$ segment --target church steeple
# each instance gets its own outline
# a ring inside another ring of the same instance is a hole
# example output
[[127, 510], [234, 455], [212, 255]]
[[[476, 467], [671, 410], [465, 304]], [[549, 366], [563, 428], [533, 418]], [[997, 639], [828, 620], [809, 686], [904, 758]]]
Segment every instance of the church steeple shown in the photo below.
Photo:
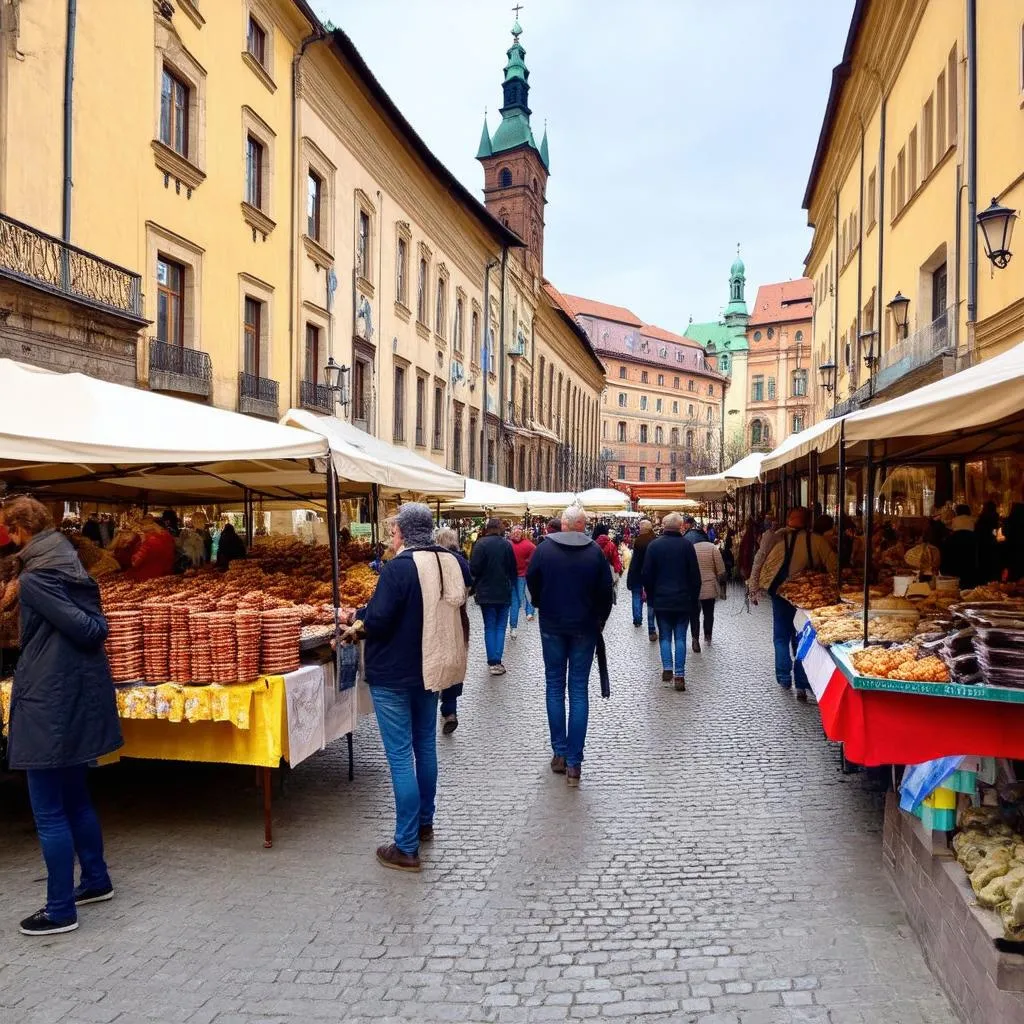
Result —
[[739, 254], [740, 247], [737, 243], [737, 256], [730, 269], [729, 283], [730, 287], [730, 300], [725, 311], [726, 323], [730, 323], [730, 316], [734, 320], [738, 317], [748, 318], [748, 312], [745, 300], [745, 266]]

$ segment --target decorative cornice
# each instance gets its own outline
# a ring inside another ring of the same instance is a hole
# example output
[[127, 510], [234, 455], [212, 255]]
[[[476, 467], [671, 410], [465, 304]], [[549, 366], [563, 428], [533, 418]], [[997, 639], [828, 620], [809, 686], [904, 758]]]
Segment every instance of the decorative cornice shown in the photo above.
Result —
[[242, 60], [272, 94], [276, 92], [277, 86], [267, 69], [247, 50], [243, 50], [241, 53]]
[[243, 217], [252, 229], [253, 233], [253, 241], [256, 241], [256, 234], [262, 234], [264, 241], [275, 228], [277, 224], [262, 211], [244, 201], [240, 205]]
[[156, 165], [165, 175], [165, 185], [168, 184], [166, 177], [174, 178], [179, 185], [184, 184], [189, 191], [189, 199], [192, 191], [205, 181], [206, 174], [197, 166], [158, 139], [153, 139], [151, 143]]
[[179, 8], [193, 21], [197, 28], [202, 28], [205, 24], [205, 19], [194, 2], [194, 0], [175, 0]]
[[305, 250], [307, 254], [313, 261], [318, 268], [327, 268], [333, 265], [334, 261], [333, 255], [320, 243], [306, 234], [302, 234], [302, 239]]
[[975, 329], [975, 339], [978, 349], [986, 349], [1005, 341], [1018, 338], [1024, 329], [1024, 298], [1021, 298], [988, 317], [977, 321]]

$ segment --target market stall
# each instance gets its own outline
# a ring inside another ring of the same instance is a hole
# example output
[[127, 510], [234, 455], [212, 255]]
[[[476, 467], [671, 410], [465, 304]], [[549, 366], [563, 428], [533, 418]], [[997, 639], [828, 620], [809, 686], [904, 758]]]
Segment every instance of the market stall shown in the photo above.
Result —
[[613, 488], [591, 488], [576, 495], [576, 503], [590, 513], [599, 514], [618, 514], [630, 510], [630, 501], [628, 495]]
[[447, 514], [454, 517], [464, 517], [492, 515], [519, 517], [527, 514], [528, 504], [525, 495], [511, 488], [466, 477], [465, 484], [465, 496], [441, 502], [441, 509]]

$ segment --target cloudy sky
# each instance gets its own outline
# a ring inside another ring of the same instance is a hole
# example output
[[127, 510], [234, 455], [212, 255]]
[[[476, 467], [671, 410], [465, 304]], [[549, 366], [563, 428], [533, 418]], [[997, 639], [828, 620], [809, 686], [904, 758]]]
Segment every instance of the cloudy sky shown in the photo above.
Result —
[[[829, 88], [832, 67], [839, 62], [854, 0], [543, 0], [526, 0], [520, 15], [531, 88], [532, 123], [538, 141], [548, 121], [551, 166], [545, 234], [545, 273], [561, 290], [627, 306], [645, 320], [681, 332], [689, 321], [715, 319], [728, 299], [727, 275], [739, 241], [747, 270], [747, 300], [752, 302], [758, 283], [798, 278], [811, 239], [801, 202]], [[505, 51], [511, 43], [512, 0], [313, 0], [316, 10], [346, 31], [397, 104], [443, 162], [476, 194], [480, 194], [483, 171], [474, 159], [486, 106], [492, 133], [498, 124]]]

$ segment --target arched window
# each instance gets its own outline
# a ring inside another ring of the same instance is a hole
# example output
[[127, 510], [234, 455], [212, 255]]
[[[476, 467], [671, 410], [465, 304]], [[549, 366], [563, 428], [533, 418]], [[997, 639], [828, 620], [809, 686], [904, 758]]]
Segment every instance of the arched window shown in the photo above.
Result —
[[671, 428], [670, 433], [670, 445], [674, 446], [678, 446], [679, 442], [679, 433], [678, 428]]
[[499, 173], [499, 183], [501, 188], [507, 188], [511, 186], [513, 182], [512, 173], [508, 167], [503, 167]]
[[803, 334], [802, 330], [797, 330], [795, 334], [795, 340], [800, 343], [803, 339]]
[[754, 420], [751, 425], [751, 446], [760, 446], [762, 443], [762, 424], [760, 420]]
[[627, 432], [626, 424], [623, 420], [617, 423], [617, 441], [620, 443], [625, 443], [627, 438], [626, 430]]
[[692, 449], [694, 442], [694, 430], [687, 430], [685, 440], [687, 449]]
[[654, 437], [655, 439], [655, 444], [662, 445], [664, 442], [663, 428], [660, 425], [655, 427]]
[[719, 357], [719, 368], [723, 373], [727, 373], [729, 369], [729, 356], [724, 354]]

